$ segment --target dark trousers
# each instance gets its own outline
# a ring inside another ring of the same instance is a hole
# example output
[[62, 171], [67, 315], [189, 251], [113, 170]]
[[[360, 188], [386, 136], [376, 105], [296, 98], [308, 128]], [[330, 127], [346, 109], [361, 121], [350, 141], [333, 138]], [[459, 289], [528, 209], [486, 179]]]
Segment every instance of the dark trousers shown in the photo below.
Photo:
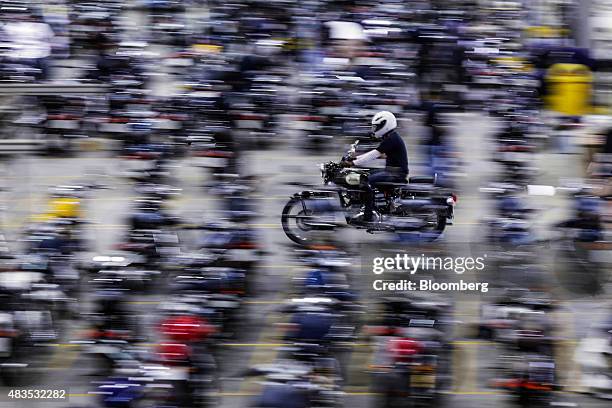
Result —
[[381, 183], [405, 183], [407, 178], [406, 174], [388, 171], [389, 170], [382, 170], [371, 173], [367, 182], [362, 185], [365, 196], [365, 201], [364, 220], [369, 222], [372, 218], [372, 214], [374, 207], [374, 189]]
[[34, 68], [40, 69], [40, 72], [35, 79], [38, 80], [45, 80], [49, 78], [49, 71], [50, 71], [49, 67], [50, 57], [44, 58], [14, 58], [9, 61], [14, 63], [21, 64]]

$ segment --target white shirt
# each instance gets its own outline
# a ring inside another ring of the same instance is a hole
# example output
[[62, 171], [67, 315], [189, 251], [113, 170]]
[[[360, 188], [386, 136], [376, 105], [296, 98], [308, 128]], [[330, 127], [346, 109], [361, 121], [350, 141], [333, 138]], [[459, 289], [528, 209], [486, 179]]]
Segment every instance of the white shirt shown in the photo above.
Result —
[[382, 153], [375, 149], [356, 157], [353, 161], [354, 166], [355, 165], [363, 165], [368, 163], [374, 160], [379, 158], [382, 154]]
[[8, 22], [2, 28], [6, 34], [12, 50], [9, 56], [15, 58], [22, 58], [35, 59], [48, 57], [51, 53], [51, 41], [54, 35], [50, 27], [44, 23], [22, 21], [20, 22]]

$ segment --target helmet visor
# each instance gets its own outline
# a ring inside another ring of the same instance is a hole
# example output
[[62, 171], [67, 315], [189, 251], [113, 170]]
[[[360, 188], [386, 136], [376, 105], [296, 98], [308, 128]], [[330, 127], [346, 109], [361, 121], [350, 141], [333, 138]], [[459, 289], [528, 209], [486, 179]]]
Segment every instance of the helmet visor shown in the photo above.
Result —
[[386, 120], [384, 120], [377, 124], [372, 124], [372, 133], [375, 134], [385, 126], [386, 122]]

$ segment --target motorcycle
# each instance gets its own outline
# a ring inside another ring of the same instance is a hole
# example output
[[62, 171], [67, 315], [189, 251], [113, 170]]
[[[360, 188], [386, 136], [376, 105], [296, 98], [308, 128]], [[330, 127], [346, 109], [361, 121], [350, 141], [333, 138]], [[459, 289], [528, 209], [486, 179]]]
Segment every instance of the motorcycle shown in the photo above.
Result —
[[496, 386], [507, 391], [514, 401], [515, 404], [520, 407], [541, 407], [554, 405], [554, 392], [558, 390], [559, 386], [556, 382], [556, 365], [554, 360], [547, 356], [535, 354], [533, 355], [522, 355], [509, 358], [511, 367], [508, 371], [508, 378], [498, 380], [493, 383]]
[[75, 98], [47, 97], [42, 101], [46, 110], [46, 116], [41, 125], [41, 135], [44, 139], [45, 150], [49, 153], [62, 153], [67, 154], [72, 153], [76, 150], [75, 141], [78, 139], [84, 139], [86, 136], [81, 133], [85, 105], [83, 101]]
[[454, 323], [451, 319], [452, 309], [449, 303], [428, 298], [408, 297], [394, 297], [382, 298], [380, 319], [372, 325], [365, 328], [371, 339], [375, 350], [370, 372], [374, 380], [374, 390], [379, 396], [379, 405], [385, 407], [414, 406], [445, 406], [444, 395], [451, 385], [452, 359], [452, 335]]
[[0, 309], [0, 380], [6, 385], [13, 385], [21, 383], [30, 379], [34, 369], [42, 364], [49, 355], [49, 344], [56, 342], [59, 337], [59, 327], [52, 314], [51, 306], [56, 300], [60, 302], [63, 297], [61, 292], [45, 284], [43, 273], [24, 271], [0, 272], [0, 298], [2, 305]]
[[[457, 201], [457, 195], [436, 185], [434, 177], [410, 177], [409, 184], [397, 183], [380, 183], [375, 190], [374, 223], [363, 223], [361, 208], [365, 204], [364, 191], [359, 187], [366, 182], [370, 171], [362, 168], [344, 168], [340, 163], [330, 162], [320, 165], [322, 176], [325, 188], [316, 190], [305, 190], [293, 195], [283, 209], [281, 220], [284, 231], [288, 238], [300, 245], [311, 245], [316, 239], [309, 233], [333, 230], [341, 224], [337, 219], [336, 214], [342, 214], [348, 227], [364, 229], [371, 233], [380, 232], [416, 232], [425, 240], [432, 241], [438, 238], [448, 224], [452, 224], [454, 217], [454, 207]], [[354, 156], [359, 141], [356, 141], [341, 160], [348, 160]]]
[[327, 407], [331, 408], [341, 406], [344, 394], [341, 390], [336, 376], [315, 365], [293, 360], [287, 360], [253, 367], [248, 371], [247, 376], [264, 376], [265, 380], [261, 393], [256, 397], [251, 406], [258, 407], [282, 408], [295, 407], [303, 408], [310, 407]]

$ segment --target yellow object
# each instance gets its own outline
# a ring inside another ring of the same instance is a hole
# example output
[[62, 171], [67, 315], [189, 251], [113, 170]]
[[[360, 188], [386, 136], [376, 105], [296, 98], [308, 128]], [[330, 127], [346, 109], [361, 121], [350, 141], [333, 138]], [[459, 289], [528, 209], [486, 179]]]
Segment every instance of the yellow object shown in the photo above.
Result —
[[215, 45], [209, 44], [194, 44], [192, 48], [193, 48], [194, 52], [207, 54], [205, 53], [219, 53], [222, 51], [223, 47]]
[[548, 87], [547, 105], [551, 110], [568, 115], [581, 115], [589, 113], [592, 111], [591, 101], [593, 76], [590, 70], [587, 66], [580, 64], [573, 64], [559, 63], [551, 66], [546, 73], [546, 80]]
[[503, 66], [510, 70], [517, 72], [521, 72], [526, 73], [533, 71], [533, 66], [529, 63], [527, 59], [523, 57], [505, 56], [503, 57], [498, 57], [493, 59], [492, 62], [499, 66]]
[[566, 37], [569, 33], [568, 29], [550, 26], [530, 26], [525, 29], [526, 34], [530, 37], [535, 38], [562, 38]]
[[50, 201], [49, 206], [50, 207], [47, 213], [37, 215], [33, 217], [33, 221], [50, 221], [59, 218], [79, 218], [81, 215], [81, 202], [75, 198], [55, 198]]
[[63, 218], [75, 218], [80, 217], [80, 201], [75, 198], [59, 198], [51, 200], [50, 206], [51, 204], [51, 209], [50, 213], [54, 214], [58, 217]]

